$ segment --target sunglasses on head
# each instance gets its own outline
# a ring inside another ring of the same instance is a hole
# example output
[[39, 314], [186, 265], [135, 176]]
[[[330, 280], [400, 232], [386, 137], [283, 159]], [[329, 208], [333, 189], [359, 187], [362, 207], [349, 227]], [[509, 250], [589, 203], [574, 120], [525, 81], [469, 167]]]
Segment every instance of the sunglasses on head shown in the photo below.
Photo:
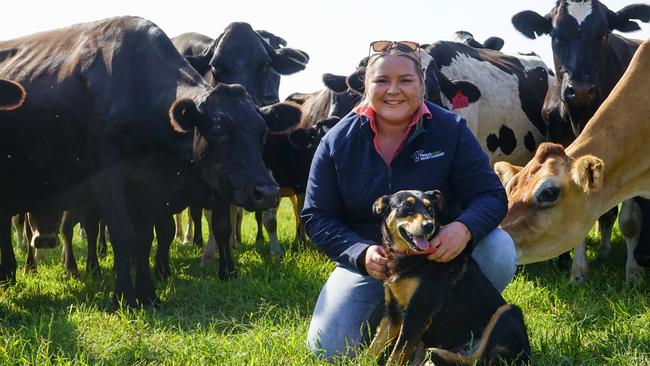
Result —
[[382, 52], [386, 52], [392, 49], [397, 49], [404, 52], [416, 52], [420, 47], [417, 42], [409, 41], [391, 41], [382, 40], [378, 41], [370, 42], [370, 49], [374, 52], [378, 53]]

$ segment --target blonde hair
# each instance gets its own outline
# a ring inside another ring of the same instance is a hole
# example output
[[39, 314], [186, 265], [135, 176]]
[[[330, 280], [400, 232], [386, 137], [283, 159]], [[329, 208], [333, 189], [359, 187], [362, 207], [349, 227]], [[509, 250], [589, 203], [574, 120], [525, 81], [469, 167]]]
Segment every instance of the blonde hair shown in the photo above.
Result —
[[414, 64], [417, 77], [420, 83], [421, 96], [421, 100], [423, 103], [426, 91], [425, 82], [425, 72], [423, 69], [422, 62], [419, 54], [415, 52], [405, 52], [397, 48], [391, 48], [389, 50], [371, 55], [368, 59], [363, 79], [364, 87], [364, 97], [361, 104], [369, 104], [370, 100], [368, 94], [370, 80], [371, 80], [377, 70], [377, 61], [386, 56], [391, 56], [395, 57], [400, 56], [410, 59]]

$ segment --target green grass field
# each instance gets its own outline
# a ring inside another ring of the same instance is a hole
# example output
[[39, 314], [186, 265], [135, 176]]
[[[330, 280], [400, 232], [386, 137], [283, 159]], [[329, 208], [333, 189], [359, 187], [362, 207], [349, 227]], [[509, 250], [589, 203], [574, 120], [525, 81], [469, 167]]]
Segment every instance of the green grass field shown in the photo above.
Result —
[[[22, 275], [23, 251], [16, 250], [20, 262], [16, 285], [0, 288], [0, 365], [100, 364], [115, 365], [325, 365], [306, 350], [305, 339], [311, 312], [321, 287], [334, 265], [313, 247], [302, 251], [293, 242], [293, 218], [287, 201], [283, 200], [280, 211], [278, 235], [287, 254], [282, 258], [272, 258], [268, 245], [254, 245], [255, 226], [253, 214], [245, 214], [243, 244], [235, 253], [239, 277], [229, 282], [219, 282], [215, 266], [200, 267], [200, 248], [173, 243], [171, 261], [173, 276], [168, 280], [157, 284], [157, 292], [164, 305], [157, 309], [115, 311], [110, 294], [113, 288], [112, 256], [101, 260], [102, 272], [100, 280], [85, 275], [85, 246], [76, 236], [75, 249], [82, 276], [79, 280], [64, 275], [58, 251], [47, 253], [36, 274]], [[643, 284], [625, 286], [625, 246], [616, 230], [612, 254], [607, 260], [593, 261], [595, 249], [589, 248], [590, 272], [584, 285], [580, 287], [568, 284], [568, 274], [560, 272], [552, 262], [523, 266], [503, 295], [507, 300], [522, 307], [530, 333], [533, 365], [650, 365], [650, 277]], [[372, 365], [372, 361], [362, 354], [358, 359], [342, 360], [339, 364]]]

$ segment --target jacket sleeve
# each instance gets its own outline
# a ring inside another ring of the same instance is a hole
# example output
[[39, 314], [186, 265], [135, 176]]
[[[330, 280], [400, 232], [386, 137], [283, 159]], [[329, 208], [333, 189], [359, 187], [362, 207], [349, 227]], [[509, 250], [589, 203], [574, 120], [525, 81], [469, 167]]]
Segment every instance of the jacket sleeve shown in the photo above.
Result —
[[472, 249], [483, 237], [498, 226], [507, 213], [507, 197], [503, 186], [494, 171], [490, 166], [487, 156], [463, 120], [458, 124], [459, 129], [458, 140], [454, 161], [450, 176], [450, 185], [452, 194], [461, 204], [463, 211], [455, 220], [464, 223], [470, 231], [472, 238], [469, 245]]
[[335, 166], [328, 146], [323, 140], [317, 148], [311, 166], [306, 191], [304, 206], [301, 215], [307, 234], [317, 247], [340, 266], [353, 270], [365, 275], [367, 274], [361, 256], [370, 245], [375, 244], [372, 240], [364, 239], [345, 224], [342, 219], [345, 211], [342, 202]]

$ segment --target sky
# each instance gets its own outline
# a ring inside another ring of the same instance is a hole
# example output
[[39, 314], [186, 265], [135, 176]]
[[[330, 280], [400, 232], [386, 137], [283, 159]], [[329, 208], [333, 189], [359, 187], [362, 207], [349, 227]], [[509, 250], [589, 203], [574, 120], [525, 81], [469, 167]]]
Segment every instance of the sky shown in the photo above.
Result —
[[[187, 3], [175, 1], [142, 1], [134, 0], [80, 1], [72, 0], [44, 1], [40, 0], [22, 1], [4, 1], [1, 8], [0, 41], [78, 23], [88, 22], [120, 15], [135, 15], [154, 21], [170, 38], [185, 32], [198, 32], [215, 39], [229, 23], [236, 21], [248, 22], [255, 29], [264, 29], [284, 38], [290, 47], [301, 49], [311, 55], [306, 70], [282, 78], [280, 89], [281, 100], [292, 92], [312, 92], [324, 88], [320, 77], [324, 73], [350, 75], [361, 58], [368, 55], [369, 42], [376, 40], [410, 40], [422, 43], [432, 43], [439, 40], [450, 40], [456, 30], [470, 31], [480, 42], [491, 36], [499, 36], [505, 40], [504, 52], [536, 52], [552, 68], [552, 54], [548, 35], [531, 41], [515, 30], [511, 23], [511, 17], [518, 12], [531, 9], [545, 16], [554, 5], [555, 0], [467, 0], [463, 1], [407, 0], [277, 0], [273, 1], [251, 0], [204, 1], [196, 0]], [[627, 33], [628, 38], [650, 39], [650, 24], [641, 24], [642, 31]], [[635, 2], [616, 0], [602, 1], [614, 12]]]

